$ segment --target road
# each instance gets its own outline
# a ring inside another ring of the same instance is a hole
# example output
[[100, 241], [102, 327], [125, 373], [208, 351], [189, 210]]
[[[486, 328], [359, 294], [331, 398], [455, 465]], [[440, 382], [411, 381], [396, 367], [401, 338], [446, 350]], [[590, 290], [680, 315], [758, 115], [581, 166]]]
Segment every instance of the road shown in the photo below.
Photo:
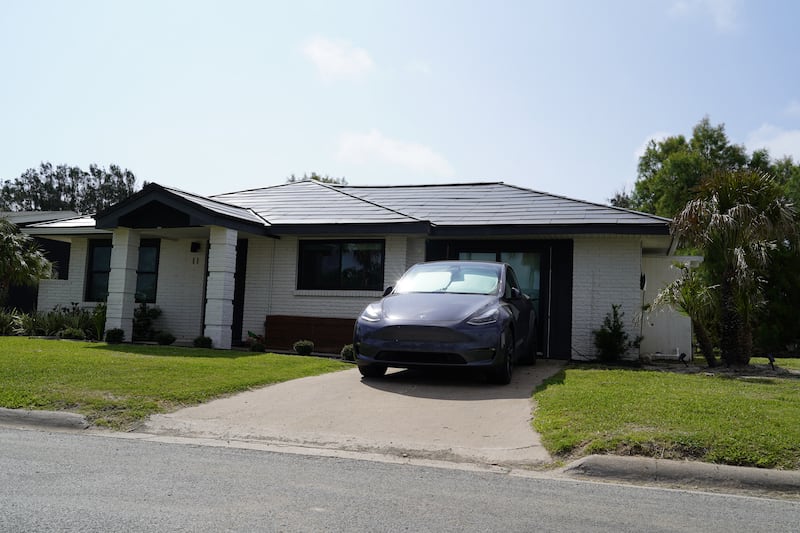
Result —
[[800, 520], [800, 502], [595, 483], [494, 472], [449, 469], [219, 447], [154, 442], [100, 435], [0, 428], [0, 531], [486, 531], [704, 531], [796, 531]]

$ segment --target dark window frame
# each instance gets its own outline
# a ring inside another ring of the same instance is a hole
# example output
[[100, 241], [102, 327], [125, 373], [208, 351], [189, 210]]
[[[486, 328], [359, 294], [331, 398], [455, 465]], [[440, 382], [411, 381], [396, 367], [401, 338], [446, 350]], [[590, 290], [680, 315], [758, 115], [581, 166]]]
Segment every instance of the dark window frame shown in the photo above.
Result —
[[[111, 269], [110, 262], [113, 244], [111, 239], [90, 239], [87, 258], [86, 281], [84, 299], [88, 302], [106, 302], [108, 294], [108, 280]], [[137, 259], [137, 286], [135, 299], [136, 303], [155, 303], [157, 297], [158, 277], [160, 262], [160, 239], [141, 239], [139, 246], [140, 254], [142, 248], [155, 248], [155, 261], [154, 270], [140, 271], [139, 255]], [[155, 277], [152, 297], [144, 299], [140, 297], [140, 278], [140, 274]], [[109, 256], [108, 266], [103, 265], [103, 268], [95, 268], [95, 255], [98, 248], [109, 248], [108, 258]], [[96, 291], [95, 279], [103, 274], [106, 278], [105, 291]]]
[[[86, 279], [85, 293], [84, 297], [86, 302], [106, 302], [108, 293], [108, 279], [110, 272], [110, 258], [113, 245], [111, 239], [91, 239], [89, 242], [87, 258]], [[98, 248], [108, 248], [109, 263], [107, 267], [101, 268], [95, 268], [95, 256]], [[102, 291], [94, 292], [95, 286], [95, 278], [103, 275], [106, 277], [105, 290], [101, 295]]]
[[[384, 282], [386, 259], [386, 246], [385, 239], [300, 239], [298, 243], [298, 257], [296, 286], [297, 290], [355, 291], [382, 291]], [[369, 277], [365, 281], [367, 285], [360, 287], [347, 286], [343, 279], [342, 260], [344, 247], [358, 244], [380, 245], [380, 274], [370, 283]], [[338, 278], [335, 284], [321, 282], [321, 267], [317, 264], [310, 264], [311, 256], [309, 248], [322, 245], [338, 248]]]
[[[137, 260], [137, 282], [136, 295], [135, 299], [136, 303], [156, 303], [158, 284], [158, 277], [160, 262], [160, 239], [141, 239], [139, 247], [139, 257]], [[155, 249], [155, 262], [152, 270], [140, 270], [141, 264], [141, 252], [142, 248], [150, 248]], [[141, 284], [143, 276], [154, 278], [153, 285], [152, 298], [142, 298]]]

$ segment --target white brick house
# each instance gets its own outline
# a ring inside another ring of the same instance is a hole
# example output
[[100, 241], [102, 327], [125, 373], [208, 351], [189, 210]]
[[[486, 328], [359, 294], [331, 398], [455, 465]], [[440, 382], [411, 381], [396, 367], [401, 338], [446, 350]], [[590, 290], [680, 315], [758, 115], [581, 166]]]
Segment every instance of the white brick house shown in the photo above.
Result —
[[349, 340], [354, 320], [365, 305], [374, 300], [410, 266], [420, 261], [440, 259], [491, 259], [512, 263], [538, 308], [539, 351], [546, 357], [563, 359], [594, 355], [592, 331], [598, 328], [613, 304], [621, 304], [630, 336], [644, 334], [644, 351], [674, 353], [676, 347], [688, 352], [692, 338], [688, 318], [662, 315], [670, 326], [656, 335], [658, 316], [648, 317], [646, 329], [641, 319], [647, 277], [663, 281], [673, 257], [668, 219], [616, 208], [569, 199], [499, 183], [393, 187], [333, 186], [310, 181], [220, 195], [208, 198], [153, 184], [98, 215], [33, 225], [26, 231], [37, 236], [71, 243], [68, 279], [42, 280], [39, 292], [39, 309], [77, 301], [86, 306], [107, 299], [109, 328], [120, 327], [131, 337], [133, 308], [140, 299], [158, 306], [164, 311], [158, 326], [186, 343], [201, 335], [212, 337], [215, 347], [228, 348], [246, 339], [248, 331], [264, 334], [271, 348], [286, 348], [299, 338], [310, 338], [322, 350], [337, 351]]

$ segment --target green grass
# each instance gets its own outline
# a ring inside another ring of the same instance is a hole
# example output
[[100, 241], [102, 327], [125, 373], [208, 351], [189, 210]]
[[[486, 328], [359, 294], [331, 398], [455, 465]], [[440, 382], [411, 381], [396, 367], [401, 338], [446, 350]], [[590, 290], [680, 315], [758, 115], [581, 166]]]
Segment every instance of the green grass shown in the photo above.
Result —
[[[772, 378], [743, 379], [710, 375], [634, 370], [568, 367], [540, 387], [534, 394], [537, 405], [533, 426], [541, 433], [544, 446], [557, 457], [564, 459], [596, 453], [628, 454], [679, 459], [689, 458], [714, 463], [788, 469], [800, 469], [800, 379]], [[778, 365], [789, 369], [788, 360], [779, 360]]]
[[130, 428], [151, 414], [173, 410], [182, 406], [196, 404], [220, 396], [260, 386], [353, 367], [340, 361], [318, 358], [244, 352], [143, 345], [110, 345], [98, 343], [30, 339], [19, 337], [0, 337], [0, 407], [51, 410], [64, 410], [84, 414], [92, 424], [118, 429]]
[[[800, 358], [775, 358], [775, 367], [790, 370], [796, 371], [800, 371]], [[765, 357], [752, 357], [750, 363], [752, 364], [765, 365], [769, 365], [769, 360]]]

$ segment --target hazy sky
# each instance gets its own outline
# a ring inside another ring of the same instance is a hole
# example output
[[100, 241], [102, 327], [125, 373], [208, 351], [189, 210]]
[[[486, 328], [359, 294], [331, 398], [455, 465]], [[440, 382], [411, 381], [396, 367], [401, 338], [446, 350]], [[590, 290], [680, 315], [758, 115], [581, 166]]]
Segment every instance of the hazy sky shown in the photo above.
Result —
[[724, 123], [731, 141], [800, 160], [800, 3], [792, 0], [466, 1], [219, 1], [0, 1], [0, 179], [12, 179], [43, 161], [81, 166], [117, 164], [133, 171], [138, 178], [206, 195], [283, 183], [289, 175], [316, 172], [346, 179], [352, 185], [500, 181], [564, 196], [602, 202], [636, 179], [637, 156], [649, 138], [690, 131], [707, 114], [713, 124]]

